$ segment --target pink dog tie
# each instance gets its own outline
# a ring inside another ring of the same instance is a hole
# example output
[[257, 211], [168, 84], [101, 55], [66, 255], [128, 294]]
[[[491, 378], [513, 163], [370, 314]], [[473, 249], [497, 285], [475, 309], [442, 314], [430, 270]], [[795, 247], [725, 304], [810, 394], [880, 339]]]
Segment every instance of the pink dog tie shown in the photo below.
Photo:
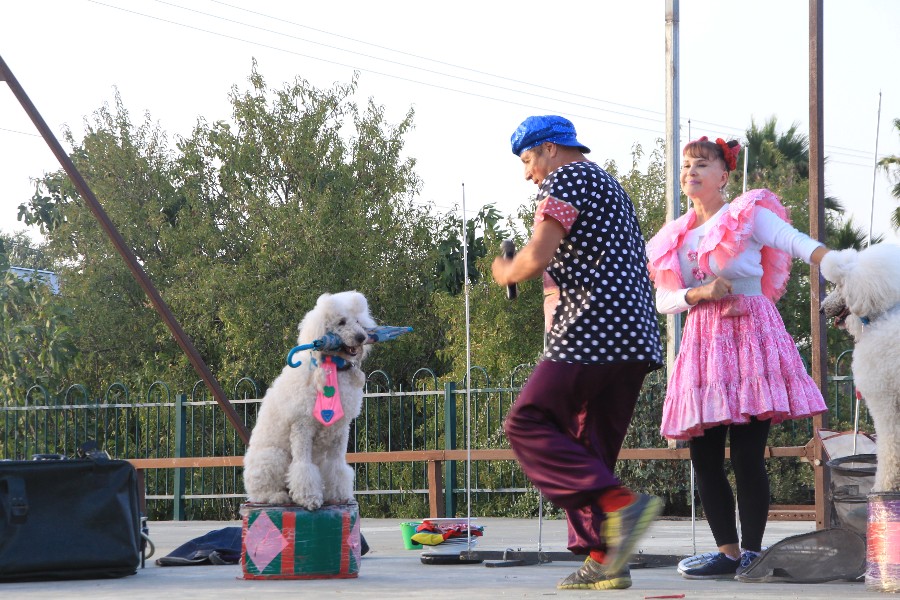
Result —
[[335, 364], [332, 360], [331, 356], [325, 356], [320, 368], [325, 372], [325, 383], [322, 390], [318, 390], [314, 410], [314, 417], [324, 425], [329, 426], [342, 418], [344, 414], [341, 403], [337, 377], [337, 369]]

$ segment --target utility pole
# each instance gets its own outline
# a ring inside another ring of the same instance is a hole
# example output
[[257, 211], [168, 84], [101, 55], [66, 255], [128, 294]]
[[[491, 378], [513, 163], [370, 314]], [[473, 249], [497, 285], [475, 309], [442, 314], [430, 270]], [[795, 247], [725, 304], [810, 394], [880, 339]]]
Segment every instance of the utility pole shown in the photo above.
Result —
[[[680, 161], [679, 150], [680, 146], [679, 125], [680, 114], [679, 99], [679, 0], [666, 0], [666, 146], [665, 150], [666, 208], [666, 222], [677, 219], [681, 215], [680, 196]], [[671, 375], [675, 358], [678, 352], [681, 336], [681, 315], [667, 315], [667, 373]]]
[[[823, 0], [809, 0], [809, 120], [810, 124], [809, 139], [809, 203], [810, 237], [824, 242], [825, 233], [824, 180], [823, 59]], [[817, 265], [810, 265], [810, 317], [812, 344], [811, 351], [812, 377], [822, 391], [824, 396], [827, 391], [827, 338], [825, 330], [825, 317], [818, 311], [825, 294], [824, 281]], [[828, 426], [827, 412], [813, 417], [814, 437], [814, 459], [816, 522], [817, 530], [830, 527], [831, 504], [827, 499], [827, 493], [830, 486], [830, 476], [825, 464], [825, 454], [818, 431]]]

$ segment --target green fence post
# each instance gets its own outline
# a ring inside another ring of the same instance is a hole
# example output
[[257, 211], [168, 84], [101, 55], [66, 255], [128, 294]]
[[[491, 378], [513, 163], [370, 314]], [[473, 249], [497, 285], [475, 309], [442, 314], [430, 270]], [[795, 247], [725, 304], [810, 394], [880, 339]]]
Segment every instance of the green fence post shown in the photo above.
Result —
[[[176, 394], [175, 413], [175, 445], [174, 452], [176, 458], [183, 458], [186, 453], [186, 416], [185, 403], [187, 399], [186, 394]], [[173, 518], [176, 522], [185, 520], [185, 503], [184, 499], [185, 487], [185, 476], [184, 469], [180, 467], [174, 469], [174, 484], [173, 488], [174, 502], [174, 513]]]
[[[456, 412], [455, 383], [449, 382], [444, 385], [444, 430], [445, 450], [456, 450], [456, 435], [457, 431]], [[445, 471], [444, 482], [445, 516], [454, 518], [456, 514], [456, 500], [454, 492], [454, 488], [456, 481], [456, 461], [445, 461]]]

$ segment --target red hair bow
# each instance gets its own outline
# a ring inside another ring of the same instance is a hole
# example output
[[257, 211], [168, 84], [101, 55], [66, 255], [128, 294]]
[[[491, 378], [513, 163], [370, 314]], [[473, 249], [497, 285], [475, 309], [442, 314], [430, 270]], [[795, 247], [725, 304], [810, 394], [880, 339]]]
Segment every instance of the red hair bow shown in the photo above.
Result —
[[[733, 171], [736, 167], [736, 161], [741, 148], [736, 142], [734, 146], [729, 146], [728, 143], [721, 138], [717, 138], [715, 143], [720, 147], [728, 170]], [[703, 136], [695, 140], [691, 141], [688, 145], [696, 143], [708, 142], [709, 138], [707, 136]], [[685, 152], [687, 148], [685, 145]]]
[[717, 138], [716, 143], [722, 150], [725, 160], [726, 165], [729, 171], [733, 171], [736, 167], [736, 163], [737, 157], [740, 151], [740, 145], [736, 144], [733, 146], [729, 146], [727, 142], [721, 138]]

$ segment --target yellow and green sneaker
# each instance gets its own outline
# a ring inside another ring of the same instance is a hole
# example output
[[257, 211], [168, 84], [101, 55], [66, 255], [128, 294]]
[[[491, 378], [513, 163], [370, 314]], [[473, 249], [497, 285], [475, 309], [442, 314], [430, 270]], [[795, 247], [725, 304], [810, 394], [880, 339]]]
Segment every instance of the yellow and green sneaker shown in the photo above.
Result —
[[609, 572], [617, 572], [626, 566], [638, 541], [652, 522], [661, 512], [663, 508], [663, 502], [659, 497], [643, 494], [637, 494], [637, 499], [630, 504], [620, 509], [607, 514], [602, 526], [601, 533], [607, 545], [605, 565]]
[[591, 589], [595, 590], [618, 589], [626, 589], [632, 586], [629, 570], [627, 566], [619, 572], [612, 574], [607, 570], [606, 566], [588, 557], [582, 566], [563, 580], [557, 585], [557, 589]]

